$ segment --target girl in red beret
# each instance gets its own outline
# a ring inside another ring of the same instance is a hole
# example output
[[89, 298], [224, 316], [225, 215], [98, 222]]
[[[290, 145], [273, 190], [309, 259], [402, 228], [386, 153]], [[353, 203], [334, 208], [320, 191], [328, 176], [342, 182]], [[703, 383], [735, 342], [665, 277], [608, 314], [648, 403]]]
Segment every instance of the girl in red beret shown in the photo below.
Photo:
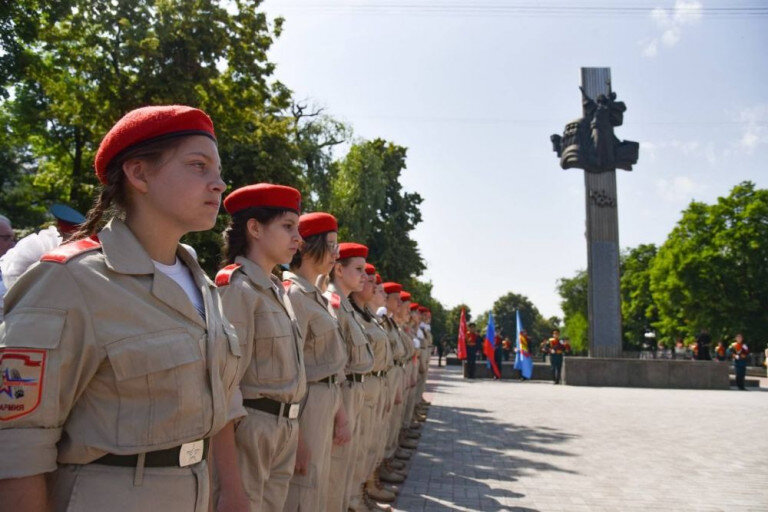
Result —
[[284, 284], [297, 318], [300, 331], [304, 337], [303, 352], [308, 392], [299, 422], [299, 444], [296, 462], [296, 471], [291, 479], [285, 511], [326, 511], [330, 475], [332, 445], [342, 445], [350, 441], [351, 434], [341, 398], [340, 384], [345, 380], [344, 371], [347, 356], [337, 321], [329, 310], [329, 301], [316, 286], [318, 279], [329, 274], [339, 254], [338, 227], [335, 217], [327, 213], [317, 212], [300, 216], [298, 229], [304, 241], [290, 263], [290, 270], [283, 274]]
[[374, 360], [371, 346], [349, 300], [349, 293], [362, 291], [367, 281], [366, 267], [367, 247], [357, 243], [342, 243], [339, 247], [339, 256], [330, 274], [330, 283], [325, 295], [329, 300], [331, 312], [338, 320], [346, 351], [346, 364], [344, 370], [347, 380], [341, 385], [342, 401], [353, 437], [350, 442], [342, 446], [334, 446], [332, 450], [331, 475], [334, 479], [334, 485], [330, 487], [326, 510], [347, 510], [354, 489], [363, 482], [355, 482], [356, 465], [360, 462], [359, 451], [361, 444], [361, 429], [359, 423], [365, 397], [364, 387], [366, 374], [372, 369]]
[[[184, 234], [213, 228], [224, 188], [212, 120], [200, 110], [182, 106], [143, 107], [126, 114], [103, 139], [96, 156], [95, 169], [103, 189], [75, 239], [47, 254], [11, 288], [5, 298], [7, 315], [0, 336], [0, 372], [19, 381], [14, 393], [0, 393], [0, 444], [5, 447], [0, 473], [0, 491], [4, 508], [16, 510], [47, 510], [49, 496], [54, 510], [164, 511], [207, 511], [209, 502], [208, 463], [209, 440], [234, 419], [244, 415], [236, 376], [241, 350], [233, 327], [223, 318], [218, 292], [191, 254], [178, 242]], [[217, 446], [217, 463], [235, 459], [234, 444]], [[237, 476], [237, 466], [218, 465], [219, 474]]]
[[[306, 379], [301, 339], [293, 309], [282, 284], [272, 272], [277, 265], [290, 263], [301, 242], [298, 228], [301, 199], [299, 191], [291, 187], [268, 184], [255, 184], [235, 190], [224, 200], [224, 206], [233, 218], [224, 234], [226, 266], [217, 274], [216, 283], [221, 290], [224, 313], [235, 326], [241, 346], [240, 386], [248, 415], [239, 423], [234, 435], [239, 453], [240, 473], [251, 511], [282, 511], [287, 497], [289, 481], [294, 471], [299, 438], [299, 421], [300, 405], [306, 394]], [[219, 503], [230, 502], [231, 483], [218, 478], [216, 495], [220, 497]]]

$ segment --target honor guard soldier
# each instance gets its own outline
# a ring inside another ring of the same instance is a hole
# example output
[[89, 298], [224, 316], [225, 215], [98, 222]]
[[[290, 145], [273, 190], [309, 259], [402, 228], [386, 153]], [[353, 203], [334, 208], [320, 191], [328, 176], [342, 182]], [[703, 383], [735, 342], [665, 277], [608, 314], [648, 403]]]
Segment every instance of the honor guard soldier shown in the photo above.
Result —
[[[99, 197], [73, 241], [51, 251], [17, 281], [6, 295], [6, 318], [0, 329], [0, 368], [5, 386], [0, 393], [0, 441], [5, 448], [0, 473], [0, 501], [7, 510], [48, 510], [47, 498], [55, 511], [209, 511], [208, 453], [211, 436], [215, 436], [217, 472], [228, 477], [237, 474], [234, 445], [216, 434], [244, 414], [238, 387], [238, 371], [242, 350], [233, 328], [224, 318], [217, 289], [179, 241], [184, 234], [213, 228], [224, 188], [214, 129], [210, 118], [200, 110], [183, 106], [158, 106], [137, 109], [126, 114], [104, 137], [96, 154], [95, 170], [102, 187]], [[121, 212], [101, 227], [103, 217], [113, 210]]]
[[467, 376], [470, 380], [475, 378], [475, 371], [478, 347], [481, 342], [481, 338], [477, 331], [476, 324], [473, 322], [468, 324], [468, 331], [465, 342], [466, 343], [467, 359], [466, 357], [467, 365]]
[[553, 379], [555, 384], [559, 384], [561, 379], [563, 360], [564, 354], [570, 354], [571, 348], [569, 344], [560, 338], [560, 331], [555, 329], [552, 333], [552, 337], [548, 341], [548, 351], [550, 358], [550, 362], [553, 373]]
[[328, 301], [314, 284], [329, 274], [339, 255], [337, 236], [338, 227], [336, 219], [328, 213], [315, 212], [302, 215], [299, 220], [299, 230], [303, 243], [292, 259], [289, 271], [283, 272], [284, 284], [295, 312], [304, 341], [303, 351], [308, 389], [306, 401], [299, 423], [299, 443], [295, 472], [291, 480], [285, 507], [285, 512], [306, 511], [325, 511], [330, 480], [331, 454], [332, 445], [343, 445], [351, 438], [345, 410], [341, 400], [340, 384], [345, 380], [344, 368], [347, 361], [346, 351], [337, 320], [330, 314]]
[[[241, 343], [242, 360], [240, 385], [247, 414], [238, 425], [235, 435], [239, 456], [240, 473], [250, 510], [279, 512], [283, 510], [295, 464], [299, 435], [299, 411], [307, 390], [302, 343], [295, 314], [282, 284], [272, 272], [277, 265], [290, 263], [302, 240], [298, 230], [301, 196], [299, 191], [291, 187], [262, 183], [237, 189], [224, 199], [224, 207], [232, 217], [229, 227], [224, 231], [226, 266], [217, 274], [216, 283], [220, 288], [225, 315], [233, 323]], [[217, 488], [222, 502], [233, 502], [224, 492], [228, 483], [219, 480]]]
[[357, 484], [354, 480], [356, 467], [361, 461], [357, 453], [360, 447], [362, 434], [360, 420], [365, 398], [363, 386], [374, 364], [373, 352], [363, 327], [355, 316], [354, 309], [349, 299], [349, 293], [362, 291], [367, 281], [365, 269], [368, 248], [361, 244], [347, 242], [339, 244], [339, 256], [330, 274], [330, 283], [325, 295], [329, 302], [332, 314], [337, 318], [344, 342], [347, 356], [345, 370], [346, 380], [341, 387], [343, 406], [346, 412], [348, 427], [352, 435], [351, 441], [341, 446], [334, 446], [331, 453], [331, 471], [334, 481], [329, 490], [327, 506], [328, 511], [347, 511], [353, 491]]
[[728, 350], [728, 354], [733, 361], [737, 387], [741, 390], [746, 390], [745, 384], [745, 380], [747, 364], [747, 357], [749, 353], [749, 348], [744, 342], [742, 334], [737, 334], [734, 343], [731, 344]]

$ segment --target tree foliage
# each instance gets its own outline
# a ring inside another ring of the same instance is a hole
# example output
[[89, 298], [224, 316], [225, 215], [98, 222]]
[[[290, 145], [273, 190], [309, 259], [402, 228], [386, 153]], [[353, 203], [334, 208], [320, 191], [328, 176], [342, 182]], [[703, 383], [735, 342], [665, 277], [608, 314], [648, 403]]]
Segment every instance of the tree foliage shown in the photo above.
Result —
[[461, 311], [465, 310], [465, 320], [468, 325], [472, 320], [471, 308], [465, 304], [460, 304], [446, 311], [444, 325], [446, 340], [446, 346], [455, 349], [457, 345], [459, 330]]
[[561, 297], [561, 308], [564, 314], [564, 320], [563, 335], [568, 338], [574, 351], [579, 352], [584, 352], [588, 350], [589, 346], [588, 317], [588, 273], [581, 269], [573, 278], [562, 278], [558, 280], [557, 289]]
[[715, 204], [691, 203], [653, 261], [650, 270], [650, 289], [659, 312], [659, 318], [654, 324], [662, 336], [669, 339], [708, 328], [714, 337], [730, 337], [741, 331], [754, 348], [764, 347], [768, 333], [768, 205], [768, 190], [758, 189], [750, 182], [743, 182], [733, 188], [728, 196], [719, 198]]
[[650, 266], [657, 253], [657, 247], [652, 244], [642, 244], [637, 247], [628, 250], [622, 255], [620, 264], [621, 272], [620, 286], [621, 296], [622, 326], [625, 350], [640, 350], [646, 341], [645, 334], [653, 331], [653, 325], [658, 322], [658, 310], [652, 296], [650, 288]]

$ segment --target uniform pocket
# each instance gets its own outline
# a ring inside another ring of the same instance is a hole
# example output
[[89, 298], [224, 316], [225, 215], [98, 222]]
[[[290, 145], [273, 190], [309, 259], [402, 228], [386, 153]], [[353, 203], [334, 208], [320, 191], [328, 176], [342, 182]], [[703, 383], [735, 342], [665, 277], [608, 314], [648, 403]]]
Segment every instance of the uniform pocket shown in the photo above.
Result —
[[257, 314], [255, 318], [254, 335], [254, 351], [253, 362], [258, 380], [267, 383], [275, 383], [293, 378], [297, 371], [297, 357], [295, 345], [293, 338], [293, 326], [290, 317], [283, 311], [265, 311]]
[[119, 340], [106, 346], [107, 356], [114, 372], [119, 401], [117, 432], [117, 444], [124, 447], [147, 446], [173, 441], [179, 438], [202, 435], [205, 431], [203, 395], [207, 382], [205, 364], [198, 342], [191, 337], [186, 329], [177, 328]]

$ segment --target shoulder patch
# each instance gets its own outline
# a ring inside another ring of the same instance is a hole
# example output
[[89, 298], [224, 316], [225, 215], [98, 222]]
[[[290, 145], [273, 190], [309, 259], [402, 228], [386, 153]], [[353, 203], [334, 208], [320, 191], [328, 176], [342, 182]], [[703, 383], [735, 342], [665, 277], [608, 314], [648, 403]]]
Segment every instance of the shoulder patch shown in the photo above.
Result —
[[241, 268], [241, 264], [230, 264], [221, 269], [216, 275], [215, 280], [215, 284], [220, 287], [228, 285], [234, 272]]
[[334, 309], [339, 309], [341, 305], [341, 299], [339, 295], [335, 293], [331, 293], [329, 297], [329, 301], [331, 305]]
[[43, 350], [16, 348], [2, 348], [0, 352], [0, 377], [2, 381], [0, 388], [0, 421], [7, 421], [30, 413], [36, 409], [39, 405], [43, 388], [43, 379], [45, 371], [45, 364], [47, 352]]
[[43, 255], [40, 259], [40, 261], [44, 261], [60, 263], [66, 263], [74, 257], [85, 252], [97, 249], [102, 246], [97, 237], [92, 237], [66, 243]]

